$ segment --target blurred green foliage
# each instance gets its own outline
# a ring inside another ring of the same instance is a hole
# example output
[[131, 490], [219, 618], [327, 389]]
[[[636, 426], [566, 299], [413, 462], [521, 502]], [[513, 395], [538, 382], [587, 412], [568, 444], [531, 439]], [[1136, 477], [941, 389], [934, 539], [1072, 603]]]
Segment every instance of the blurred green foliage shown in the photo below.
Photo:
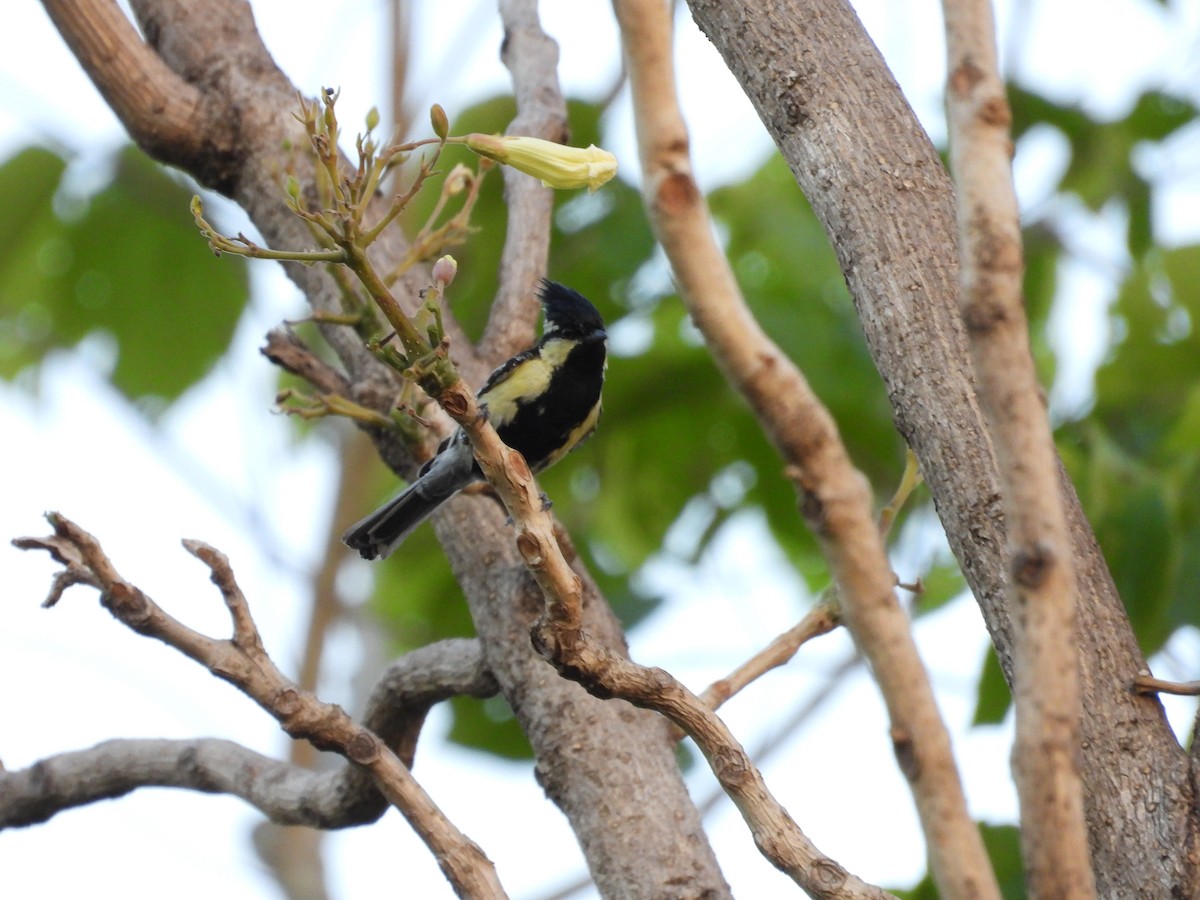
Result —
[[[993, 865], [1002, 897], [1006, 900], [1025, 900], [1026, 896], [1023, 865], [1020, 850], [1020, 835], [1018, 829], [1011, 825], [993, 825], [981, 823], [979, 827], [984, 844]], [[939, 900], [940, 896], [931, 876], [927, 875], [912, 889], [889, 889], [901, 900]]]
[[[1071, 220], [1061, 212], [1073, 200], [1089, 211], [1116, 209], [1125, 215], [1127, 256], [1122, 260], [1098, 262], [1121, 270], [1112, 306], [1093, 313], [1105, 319], [1110, 335], [1106, 354], [1096, 374], [1092, 406], [1058, 428], [1059, 449], [1101, 546], [1144, 653], [1154, 654], [1181, 625], [1200, 626], [1200, 606], [1195, 603], [1195, 586], [1200, 583], [1200, 493], [1195, 488], [1200, 469], [1200, 339], [1194, 326], [1200, 313], [1200, 245], [1165, 247], [1153, 230], [1154, 175], [1139, 160], [1139, 154], [1195, 128], [1199, 110], [1190, 102], [1153, 89], [1141, 94], [1122, 118], [1100, 122], [1077, 106], [1058, 103], [1019, 87], [1010, 87], [1015, 138], [1046, 128], [1065, 137], [1070, 157], [1053, 193], [1068, 203], [1054, 205], [1025, 228], [1026, 295], [1038, 348], [1047, 353], [1044, 337], [1048, 315], [1061, 290], [1060, 269], [1071, 257]], [[1001, 722], [1009, 706], [1009, 691], [990, 651], [983, 670], [975, 719], [979, 724]]]
[[102, 333], [114, 339], [117, 352], [110, 380], [126, 397], [174, 400], [201, 378], [227, 348], [248, 295], [246, 269], [239, 259], [218, 266], [194, 227], [188, 204], [193, 191], [130, 146], [116, 155], [108, 183], [88, 197], [75, 196], [62, 185], [68, 162], [45, 148], [27, 148], [0, 166], [0, 375], [7, 379], [40, 364], [52, 349], [73, 347], [87, 335]]
[[[613, 349], [599, 435], [540, 480], [600, 585], [627, 625], [633, 626], [660, 601], [635, 588], [638, 568], [659, 553], [695, 561], [733, 512], [760, 507], [785, 555], [816, 591], [825, 585], [824, 565], [799, 517], [778, 456], [701, 346], [656, 251], [637, 190], [617, 179], [595, 194], [559, 193], [556, 200], [550, 276], [590, 295], [612, 327]], [[1181, 626], [1200, 624], [1190, 592], [1200, 581], [1200, 493], [1195, 490], [1200, 442], [1200, 339], [1196, 335], [1200, 246], [1164, 247], [1154, 233], [1154, 184], [1137, 154], [1195, 125], [1197, 108], [1162, 92], [1146, 91], [1119, 120], [1100, 122], [1083, 109], [1014, 87], [1011, 96], [1017, 141], [1050, 130], [1064, 138], [1069, 156], [1053, 194], [1086, 211], [1122, 209], [1128, 254], [1111, 308], [1097, 310], [1112, 334], [1090, 407], [1059, 427], [1060, 446], [1147, 653], [1156, 650]], [[46, 150], [29, 148], [0, 165], [0, 374], [9, 379], [97, 331], [111, 336], [117, 349], [111, 381], [130, 398], [175, 398], [204, 375], [227, 345], [246, 298], [246, 274], [241, 260], [214, 261], [191, 225], [187, 189], [130, 149], [116, 157], [109, 182], [86, 198], [75, 198], [62, 185], [69, 162]], [[774, 155], [745, 181], [715, 191], [708, 199], [732, 264], [754, 313], [833, 411], [856, 463], [869, 476], [882, 503], [903, 469], [903, 449], [827, 239], [782, 161]], [[389, 565], [375, 567], [375, 606], [398, 651], [472, 630], [469, 615], [430, 528], [409, 539]], [[502, 177], [493, 171], [482, 193], [469, 243], [452, 251], [461, 264], [449, 300], [470, 334], [479, 335], [486, 320], [505, 234]], [[1063, 290], [1061, 271], [1073, 252], [1062, 205], [1052, 204], [1025, 224], [1026, 293], [1038, 363], [1048, 381], [1057, 367], [1046, 323]], [[453, 739], [514, 758], [529, 750], [503, 703], [454, 702]], [[498, 98], [462, 112], [453, 131], [502, 131], [515, 113], [510, 98]], [[1006, 713], [1009, 693], [991, 656], [981, 678], [976, 722], [998, 722]], [[962, 578], [951, 564], [925, 572], [901, 572], [904, 581], [924, 577], [927, 590], [919, 609], [932, 609], [962, 590]], [[602, 144], [600, 107], [571, 103], [572, 142]], [[664, 538], [686, 509], [698, 514], [692, 539], [665, 549]], [[409, 228], [423, 223], [437, 192], [428, 190], [405, 214]], [[381, 478], [380, 495], [396, 488], [391, 477]], [[457, 161], [450, 148], [443, 169]]]

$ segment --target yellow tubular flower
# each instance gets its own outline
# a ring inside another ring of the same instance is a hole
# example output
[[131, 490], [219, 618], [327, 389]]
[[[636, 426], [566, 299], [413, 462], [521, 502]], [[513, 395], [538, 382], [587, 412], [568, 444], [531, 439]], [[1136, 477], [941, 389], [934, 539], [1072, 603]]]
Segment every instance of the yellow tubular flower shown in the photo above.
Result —
[[571, 147], [532, 137], [471, 134], [465, 137], [464, 142], [474, 152], [538, 178], [547, 187], [562, 189], [588, 187], [589, 191], [594, 191], [614, 176], [617, 169], [617, 161], [612, 153], [592, 145], [586, 148]]

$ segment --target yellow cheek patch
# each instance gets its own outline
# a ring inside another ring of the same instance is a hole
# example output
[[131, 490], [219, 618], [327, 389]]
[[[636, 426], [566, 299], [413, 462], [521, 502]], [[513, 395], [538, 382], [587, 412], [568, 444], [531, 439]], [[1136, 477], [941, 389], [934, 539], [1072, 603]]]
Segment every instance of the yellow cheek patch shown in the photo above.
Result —
[[563, 363], [573, 346], [573, 342], [561, 340], [551, 340], [544, 345], [539, 355], [521, 363], [509, 373], [503, 382], [488, 392], [486, 398], [489, 414], [493, 424], [510, 421], [515, 417], [518, 407], [517, 401], [538, 396], [545, 392], [553, 372]]

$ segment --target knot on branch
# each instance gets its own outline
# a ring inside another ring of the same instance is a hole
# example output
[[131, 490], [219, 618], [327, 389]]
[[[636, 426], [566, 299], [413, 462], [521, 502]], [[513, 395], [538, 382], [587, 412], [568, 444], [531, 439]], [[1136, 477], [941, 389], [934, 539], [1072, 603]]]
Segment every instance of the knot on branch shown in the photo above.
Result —
[[[696, 204], [700, 195], [698, 188], [690, 174], [676, 171], [671, 173], [664, 178], [660, 184], [657, 193], [657, 201], [662, 212], [672, 216], [678, 215]], [[686, 152], [686, 140], [682, 149]]]
[[713, 755], [711, 765], [713, 772], [726, 789], [732, 791], [741, 791], [746, 783], [753, 777], [753, 770], [746, 756], [729, 748], [722, 747]]
[[375, 763], [380, 758], [380, 742], [372, 733], [360, 730], [346, 746], [346, 755], [352, 762], [365, 766]]
[[893, 745], [893, 750], [899, 767], [909, 781], [916, 781], [920, 773], [921, 768], [912, 737], [907, 731], [897, 728], [891, 728], [891, 738]]
[[1055, 552], [1049, 544], [1040, 541], [1031, 546], [1019, 548], [1014, 552], [1012, 560], [1012, 575], [1015, 583], [1024, 589], [1035, 589], [1045, 581], [1057, 558]]
[[518, 551], [525, 564], [531, 569], [540, 568], [545, 564], [545, 558], [541, 548], [541, 543], [536, 536], [527, 530], [523, 530], [517, 536], [516, 542]]
[[522, 481], [527, 481], [533, 477], [525, 458], [519, 451], [506, 447], [504, 457], [506, 465], [511, 471], [515, 479]]
[[466, 415], [469, 404], [468, 398], [463, 394], [461, 390], [452, 390], [446, 392], [440, 399], [442, 406], [450, 416], [457, 419]]
[[817, 494], [815, 481], [799, 465], [788, 465], [784, 471], [784, 476], [793, 483], [798, 496], [797, 502], [798, 508], [809, 527], [818, 535], [824, 535], [827, 530], [827, 512], [824, 502]]
[[1006, 323], [1010, 322], [1009, 312], [1000, 304], [981, 298], [972, 303], [963, 310], [963, 320], [968, 333], [973, 336], [985, 337]]
[[644, 670], [646, 690], [660, 697], [664, 696], [678, 685], [675, 678], [665, 670], [659, 667], [650, 667]]
[[293, 687], [285, 687], [278, 690], [270, 704], [280, 717], [293, 717], [303, 709], [304, 705], [303, 699], [298, 689]]
[[982, 68], [972, 60], [968, 58], [949, 73], [949, 87], [952, 92], [960, 96], [966, 96], [984, 79], [986, 74]]
[[102, 604], [113, 612], [132, 629], [140, 633], [144, 631], [153, 613], [147, 598], [140, 590], [125, 582], [118, 581], [105, 588], [102, 597]]
[[827, 858], [822, 858], [813, 863], [811, 870], [811, 876], [814, 884], [829, 890], [835, 890], [841, 887], [846, 881], [848, 877], [847, 871], [834, 860]]

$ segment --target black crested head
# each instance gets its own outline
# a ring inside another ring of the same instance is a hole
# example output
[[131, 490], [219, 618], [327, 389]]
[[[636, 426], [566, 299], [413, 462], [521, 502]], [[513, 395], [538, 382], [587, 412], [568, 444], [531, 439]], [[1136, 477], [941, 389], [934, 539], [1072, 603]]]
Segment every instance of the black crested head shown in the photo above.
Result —
[[545, 314], [544, 334], [579, 338], [605, 332], [605, 326], [602, 318], [591, 302], [578, 292], [552, 281], [543, 279], [539, 295]]

